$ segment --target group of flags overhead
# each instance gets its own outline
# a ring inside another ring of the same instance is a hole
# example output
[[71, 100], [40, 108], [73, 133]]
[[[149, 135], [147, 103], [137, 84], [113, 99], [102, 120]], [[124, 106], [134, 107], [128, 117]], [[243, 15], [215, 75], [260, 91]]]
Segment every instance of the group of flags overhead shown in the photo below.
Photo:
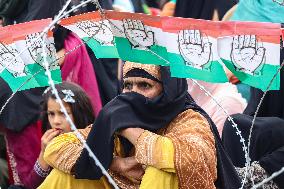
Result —
[[[280, 24], [249, 22], [217, 22], [186, 18], [162, 17], [131, 13], [109, 11], [105, 11], [104, 15], [100, 15], [99, 12], [92, 12], [63, 19], [59, 24], [77, 34], [93, 51], [97, 58], [119, 58], [128, 61], [166, 66], [170, 66], [171, 74], [174, 77], [199, 79], [209, 82], [216, 82], [220, 83], [228, 81], [225, 72], [225, 67], [229, 70], [244, 83], [265, 90], [280, 66], [280, 44], [281, 28]], [[42, 68], [42, 47], [40, 42], [35, 40], [44, 27], [50, 23], [50, 19], [31, 22], [0, 28], [0, 74], [9, 84], [13, 90], [17, 88], [19, 83]], [[56, 63], [56, 55], [51, 30], [45, 44], [54, 81], [60, 82], [60, 70]], [[22, 89], [47, 85], [47, 79], [43, 72], [39, 74]], [[269, 90], [278, 90], [280, 85], [280, 77], [278, 73]], [[24, 53], [18, 54], [23, 48], [29, 48]]]
[[13, 25], [0, 28], [0, 75], [9, 85], [12, 91], [21, 90], [38, 87], [44, 86], [48, 86], [48, 79], [45, 74], [45, 70], [43, 64], [43, 58], [42, 54], [43, 50], [42, 40], [46, 43], [45, 50], [47, 54], [47, 58], [52, 76], [52, 79], [57, 83], [61, 82], [61, 73], [58, 65], [56, 59], [56, 52], [54, 44], [53, 33], [49, 31], [46, 39], [39, 38], [41, 33], [44, 29], [51, 21], [51, 19], [47, 19], [43, 20], [38, 20], [31, 22]]

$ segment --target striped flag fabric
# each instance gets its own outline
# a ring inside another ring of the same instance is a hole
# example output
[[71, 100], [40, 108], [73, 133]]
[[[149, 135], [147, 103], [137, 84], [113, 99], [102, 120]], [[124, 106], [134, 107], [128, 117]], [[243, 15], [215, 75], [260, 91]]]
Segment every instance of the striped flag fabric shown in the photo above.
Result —
[[[280, 24], [252, 22], [228, 22], [226, 23], [222, 23], [223, 32], [218, 40], [218, 51], [219, 55], [226, 66], [240, 81], [244, 83], [262, 90], [266, 90], [270, 82], [280, 66], [280, 37], [281, 35]], [[280, 75], [278, 73], [269, 90], [278, 90], [280, 86]]]
[[[30, 22], [4, 27], [0, 29], [0, 75], [9, 85], [13, 92], [17, 90], [21, 86], [21, 90], [38, 87], [47, 86], [49, 85], [47, 76], [45, 74], [45, 70], [43, 65], [42, 48], [42, 39], [36, 40], [36, 39], [44, 29], [51, 21], [51, 19], [46, 19], [44, 20], [38, 20]], [[44, 40], [46, 44], [46, 49], [48, 62], [52, 77], [55, 83], [61, 83], [61, 74], [60, 69], [56, 60], [56, 51], [55, 49], [53, 35], [51, 31], [48, 32], [48, 37]], [[29, 81], [25, 83], [28, 79]], [[22, 87], [23, 82], [24, 84]]]
[[219, 26], [214, 22], [203, 20], [179, 18], [172, 18], [168, 17], [163, 19], [163, 27], [165, 34], [164, 33], [168, 54], [168, 58], [170, 62], [170, 68], [172, 77], [191, 78], [205, 81], [209, 82], [220, 83], [227, 82], [228, 80], [224, 71], [222, 61], [218, 55], [217, 46], [217, 41], [219, 34]]
[[115, 46], [114, 39], [110, 24], [107, 20], [103, 20], [98, 12], [90, 12], [84, 14], [73, 16], [62, 20], [59, 24], [64, 27], [76, 34], [92, 49], [94, 53], [97, 58], [118, 58], [117, 50]]
[[106, 17], [108, 18], [111, 25], [114, 36], [117, 49], [119, 56], [122, 60], [143, 63], [147, 64], [164, 65], [169, 65], [167, 58], [167, 51], [165, 47], [165, 41], [163, 33], [162, 26], [161, 17], [142, 14], [138, 14], [122, 12], [106, 11]]

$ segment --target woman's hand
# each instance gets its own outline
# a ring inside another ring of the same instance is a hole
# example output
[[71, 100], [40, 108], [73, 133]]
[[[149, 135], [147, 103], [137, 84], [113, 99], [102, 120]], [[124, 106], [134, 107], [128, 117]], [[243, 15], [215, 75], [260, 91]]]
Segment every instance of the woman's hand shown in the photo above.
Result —
[[144, 129], [138, 128], [125, 128], [127, 129], [123, 129], [120, 133], [120, 135], [127, 139], [134, 145], [135, 145], [139, 137], [144, 131]]
[[123, 158], [119, 157], [116, 157], [114, 158], [110, 167], [110, 171], [111, 170], [124, 176], [128, 178], [133, 181], [133, 182], [138, 184], [140, 183], [145, 172], [141, 164], [139, 164], [136, 160], [134, 156], [130, 157]]
[[42, 169], [47, 170], [49, 167], [49, 165], [45, 162], [43, 157], [45, 149], [48, 143], [54, 138], [59, 135], [61, 131], [57, 129], [50, 129], [48, 130], [44, 133], [44, 134], [41, 139], [41, 151], [39, 156], [38, 161]]

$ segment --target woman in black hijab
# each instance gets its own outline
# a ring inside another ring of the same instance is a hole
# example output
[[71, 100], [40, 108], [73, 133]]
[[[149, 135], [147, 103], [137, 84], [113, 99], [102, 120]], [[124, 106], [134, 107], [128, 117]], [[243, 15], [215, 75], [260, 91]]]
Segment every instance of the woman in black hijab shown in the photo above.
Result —
[[[186, 188], [190, 187], [205, 188], [240, 188], [240, 182], [235, 170], [223, 149], [216, 127], [208, 116], [193, 100], [187, 92], [187, 84], [185, 79], [171, 78], [169, 68], [128, 62], [124, 65], [123, 72], [124, 81], [123, 88], [123, 93], [112, 100], [101, 110], [87, 138], [87, 143], [100, 161], [106, 170], [110, 170], [110, 172], [121, 188], [139, 187], [142, 178], [141, 185], [153, 188], [164, 188], [159, 183], [169, 171], [171, 188]], [[68, 139], [59, 141], [55, 138], [46, 149], [45, 160], [52, 166], [65, 172], [73, 174], [80, 179], [100, 179], [103, 175], [101, 171], [85, 149], [81, 153], [67, 154], [70, 148], [76, 148]], [[145, 174], [142, 180], [143, 170], [141, 164], [146, 167]], [[160, 174], [159, 180], [150, 173]], [[72, 168], [66, 171], [65, 164]], [[56, 162], [64, 156], [64, 161]], [[136, 154], [132, 153], [135, 146]], [[124, 153], [118, 149], [123, 149]]]

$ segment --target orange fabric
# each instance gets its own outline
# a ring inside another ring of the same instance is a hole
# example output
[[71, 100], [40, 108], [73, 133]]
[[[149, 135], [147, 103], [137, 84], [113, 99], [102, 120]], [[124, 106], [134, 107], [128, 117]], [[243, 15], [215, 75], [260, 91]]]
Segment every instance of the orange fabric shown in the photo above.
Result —
[[[188, 110], [178, 115], [171, 123], [168, 127], [163, 130], [160, 135], [159, 135], [146, 131], [139, 136], [136, 146], [136, 158], [139, 163], [154, 167], [167, 172], [176, 173], [178, 177], [179, 189], [191, 188], [202, 188], [211, 189], [215, 188], [214, 182], [217, 178], [217, 168], [216, 170], [217, 163], [214, 137], [212, 133], [209, 125], [206, 119], [198, 113], [192, 110]], [[160, 147], [162, 142], [162, 145], [167, 146], [167, 148]], [[173, 144], [174, 149], [172, 152], [170, 149]], [[171, 140], [172, 144], [168, 144], [168, 140]], [[155, 182], [156, 178], [152, 178], [152, 182]]]

